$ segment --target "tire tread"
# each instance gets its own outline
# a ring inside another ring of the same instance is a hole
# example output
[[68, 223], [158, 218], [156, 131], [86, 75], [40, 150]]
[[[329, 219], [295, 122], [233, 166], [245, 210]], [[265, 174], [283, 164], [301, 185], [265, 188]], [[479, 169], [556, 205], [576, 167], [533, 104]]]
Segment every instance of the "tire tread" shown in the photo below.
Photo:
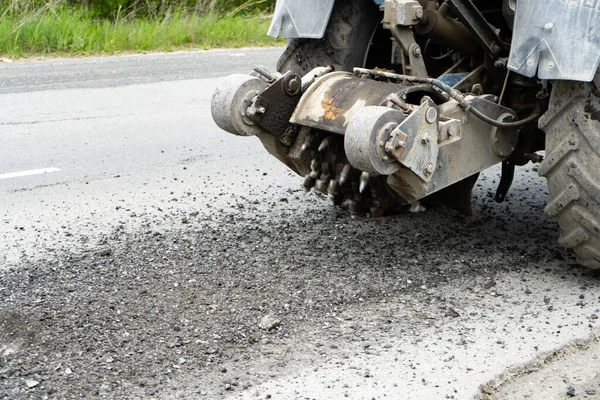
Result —
[[[540, 166], [539, 173], [547, 178], [549, 186], [550, 200], [545, 209], [546, 213], [557, 218], [561, 229], [559, 244], [563, 247], [573, 249], [582, 265], [595, 269], [600, 269], [600, 219], [597, 213], [600, 208], [600, 183], [594, 178], [600, 169], [600, 155], [598, 145], [600, 141], [600, 121], [594, 121], [590, 111], [590, 104], [600, 104], [600, 93], [593, 83], [557, 82], [553, 90], [550, 110], [542, 119], [546, 137], [546, 151], [548, 156]], [[552, 103], [558, 104], [553, 111]]]

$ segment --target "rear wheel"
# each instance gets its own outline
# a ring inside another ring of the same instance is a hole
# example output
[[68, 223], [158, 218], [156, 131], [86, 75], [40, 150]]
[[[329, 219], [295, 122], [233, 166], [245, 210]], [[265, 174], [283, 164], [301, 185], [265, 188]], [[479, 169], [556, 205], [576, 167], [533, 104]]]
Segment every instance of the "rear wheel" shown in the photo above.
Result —
[[560, 81], [553, 84], [549, 111], [540, 119], [540, 125], [546, 133], [546, 158], [539, 168], [539, 173], [548, 179], [550, 199], [545, 211], [558, 220], [561, 232], [559, 242], [562, 247], [573, 249], [582, 265], [596, 269], [600, 268], [600, 184], [598, 176], [600, 169], [600, 93], [599, 88], [600, 74], [595, 82], [590, 83]]
[[314, 39], [291, 39], [277, 64], [277, 68], [281, 73], [290, 70], [301, 75], [306, 74], [315, 67], [332, 65], [337, 71], [351, 71], [355, 67], [366, 67], [372, 40], [379, 27], [382, 16], [376, 5], [370, 1], [360, 0], [338, 0], [335, 4], [326, 30], [323, 38], [318, 40]]

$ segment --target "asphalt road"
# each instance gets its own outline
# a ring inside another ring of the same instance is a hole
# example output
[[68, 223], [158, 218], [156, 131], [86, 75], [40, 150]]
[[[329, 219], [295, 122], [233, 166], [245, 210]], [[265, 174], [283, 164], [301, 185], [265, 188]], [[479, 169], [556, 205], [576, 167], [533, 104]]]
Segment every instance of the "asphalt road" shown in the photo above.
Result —
[[[313, 194], [303, 194], [301, 180], [268, 155], [255, 138], [237, 138], [219, 131], [210, 118], [209, 99], [221, 75], [248, 72], [256, 63], [272, 67], [281, 49], [245, 49], [167, 54], [0, 63], [0, 398], [69, 398], [80, 397], [133, 398], [414, 399], [525, 398], [510, 385], [522, 386], [531, 369], [547, 370], [547, 363], [563, 360], [567, 372], [558, 369], [544, 376], [539, 391], [528, 386], [528, 398], [592, 398], [599, 385], [593, 373], [600, 287], [597, 275], [576, 265], [571, 254], [558, 249], [556, 224], [542, 214], [548, 193], [532, 164], [520, 170], [507, 203], [498, 206], [491, 199], [498, 181], [496, 168], [485, 173], [476, 187], [475, 216], [466, 218], [444, 208], [386, 219], [354, 218]], [[577, 339], [578, 370], [569, 363], [569, 353], [554, 352]]]
[[[158, 185], [153, 178], [168, 180], [188, 164], [203, 165], [198, 170], [190, 171], [188, 179], [194, 181], [200, 189], [205, 178], [225, 172], [232, 163], [241, 163], [245, 160], [258, 169], [266, 162], [256, 155], [264, 153], [262, 147], [252, 139], [241, 142], [217, 130], [210, 115], [210, 98], [218, 80], [212, 76], [250, 71], [257, 64], [269, 64], [271, 68], [282, 49], [215, 51], [73, 59], [53, 59], [39, 62], [29, 61], [2, 64], [3, 93], [0, 99], [0, 106], [4, 111], [0, 117], [2, 156], [0, 160], [0, 203], [4, 228], [26, 228], [23, 235], [36, 242], [46, 236], [33, 232], [29, 235], [32, 221], [37, 221], [51, 231], [66, 224], [65, 213], [75, 221], [81, 216], [96, 215], [118, 199], [129, 204], [154, 206], [152, 197], [165, 195], [160, 191], [173, 182]], [[1, 257], [14, 259], [15, 251], [26, 254], [31, 247], [13, 244], [17, 238], [5, 236], [2, 241]], [[112, 224], [114, 217], [105, 213], [103, 218], [87, 218], [94, 224]], [[57, 213], [50, 211], [65, 204], [73, 204]], [[36, 174], [13, 178], [14, 174]]]

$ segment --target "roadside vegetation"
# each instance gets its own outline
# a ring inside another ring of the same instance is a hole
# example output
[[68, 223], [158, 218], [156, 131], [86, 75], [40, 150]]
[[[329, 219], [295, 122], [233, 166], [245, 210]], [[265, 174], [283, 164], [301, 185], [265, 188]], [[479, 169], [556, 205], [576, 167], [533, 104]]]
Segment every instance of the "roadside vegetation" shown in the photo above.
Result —
[[284, 43], [266, 36], [275, 0], [50, 0], [9, 0], [0, 4], [0, 54], [4, 57], [21, 57], [52, 54], [69, 55], [154, 51], [166, 51], [187, 48], [209, 48], [276, 45]]

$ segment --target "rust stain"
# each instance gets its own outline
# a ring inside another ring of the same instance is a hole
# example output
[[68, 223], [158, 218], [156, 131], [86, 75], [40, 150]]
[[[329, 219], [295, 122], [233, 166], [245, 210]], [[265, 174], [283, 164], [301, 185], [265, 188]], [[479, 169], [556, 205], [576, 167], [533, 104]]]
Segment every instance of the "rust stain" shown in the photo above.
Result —
[[322, 106], [325, 111], [323, 117], [326, 120], [335, 120], [339, 118], [345, 111], [335, 105], [335, 98], [331, 97], [326, 94], [322, 101]]
[[359, 87], [361, 82], [350, 81], [352, 82], [344, 82], [347, 84], [340, 86], [333, 86], [329, 87], [322, 100], [321, 105], [325, 111], [321, 120], [330, 121], [336, 121], [347, 112], [347, 105], [350, 94], [355, 93]]

